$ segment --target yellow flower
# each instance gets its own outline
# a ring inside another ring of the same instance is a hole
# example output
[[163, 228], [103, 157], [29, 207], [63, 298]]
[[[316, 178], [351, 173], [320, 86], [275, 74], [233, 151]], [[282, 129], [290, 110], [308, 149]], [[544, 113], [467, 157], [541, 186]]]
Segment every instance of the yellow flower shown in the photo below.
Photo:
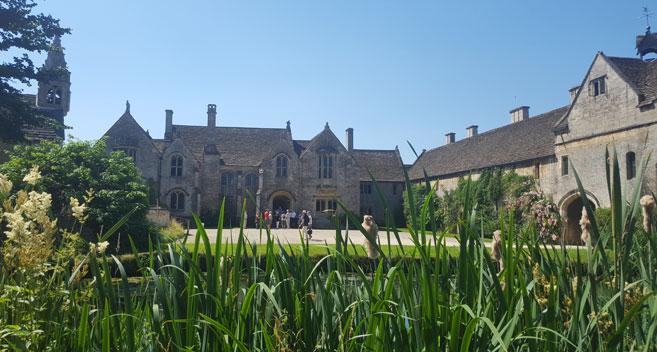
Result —
[[107, 248], [109, 244], [108, 241], [106, 241], [98, 243], [98, 250], [99, 254], [103, 254]]
[[75, 198], [71, 197], [70, 199], [70, 203], [73, 215], [78, 221], [83, 222], [87, 219], [84, 217], [84, 213], [86, 209], [86, 204], [84, 204], [80, 205], [78, 200]]
[[2, 174], [0, 174], [0, 196], [8, 196], [13, 186], [13, 183], [8, 179], [6, 175]]
[[29, 173], [23, 178], [23, 182], [24, 181], [31, 185], [35, 185], [37, 182], [41, 177], [38, 165], [34, 165], [36, 166], [33, 166]]

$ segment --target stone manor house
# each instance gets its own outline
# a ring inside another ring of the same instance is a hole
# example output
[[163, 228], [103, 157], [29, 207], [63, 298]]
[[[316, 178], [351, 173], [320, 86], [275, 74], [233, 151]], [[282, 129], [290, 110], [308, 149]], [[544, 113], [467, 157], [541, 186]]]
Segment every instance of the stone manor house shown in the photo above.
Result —
[[[121, 150], [133, 158], [147, 180], [158, 190], [157, 198], [177, 216], [189, 216], [191, 211], [204, 216], [216, 216], [221, 199], [225, 197], [227, 217], [235, 221], [249, 190], [256, 202], [246, 201], [249, 215], [257, 209], [313, 209], [315, 224], [328, 226], [327, 217], [336, 209], [335, 198], [355, 212], [373, 214], [378, 224], [384, 224], [382, 208], [368, 174], [368, 169], [378, 181], [397, 219], [397, 225], [404, 225], [402, 212], [403, 166], [398, 150], [353, 150], [353, 129], [347, 129], [344, 145], [333, 133], [327, 124], [312, 140], [293, 140], [290, 123], [284, 128], [249, 128], [217, 127], [216, 105], [208, 105], [206, 126], [173, 125], [173, 111], [165, 110], [165, 138], [153, 139], [130, 114], [129, 108], [105, 134], [108, 138], [108, 151]], [[467, 127], [467, 138], [456, 142], [454, 133], [446, 133], [445, 145], [423, 152], [407, 170], [412, 181], [421, 182], [425, 169], [432, 182], [439, 182], [439, 192], [455, 187], [459, 176], [478, 175], [479, 170], [496, 167], [535, 177], [542, 191], [557, 203], [566, 222], [564, 238], [578, 238], [582, 206], [570, 162], [576, 167], [595, 207], [609, 207], [604, 168], [605, 147], [615, 145], [629, 195], [641, 163], [657, 145], [657, 62], [644, 56], [657, 53], [657, 35], [649, 30], [636, 38], [637, 58], [610, 57], [599, 51], [579, 84], [569, 89], [569, 104], [531, 118], [527, 105], [510, 110], [510, 124], [479, 134], [476, 126]], [[653, 157], [648, 163], [644, 193], [657, 190], [657, 159]]]
[[[173, 124], [173, 110], [165, 110], [165, 133], [163, 139], [153, 139], [137, 122], [131, 114], [127, 103], [126, 111], [105, 134], [109, 151], [123, 151], [134, 160], [151, 187], [157, 190], [158, 204], [165, 205], [175, 217], [189, 218], [192, 212], [211, 222], [217, 220], [221, 202], [225, 199], [225, 223], [236, 226], [245, 200], [249, 226], [253, 226], [255, 210], [310, 210], [313, 214], [313, 224], [317, 227], [327, 227], [331, 225], [328, 217], [337, 210], [336, 199], [356, 213], [374, 214], [379, 225], [385, 223], [383, 210], [368, 172], [373, 174], [395, 214], [402, 214], [404, 187], [402, 161], [398, 150], [362, 150], [353, 148], [353, 129], [347, 129], [345, 145], [331, 131], [328, 124], [311, 140], [293, 140], [290, 122], [283, 128], [260, 128], [218, 127], [216, 104], [208, 105], [206, 126], [189, 126]], [[404, 222], [398, 218], [400, 226]]]

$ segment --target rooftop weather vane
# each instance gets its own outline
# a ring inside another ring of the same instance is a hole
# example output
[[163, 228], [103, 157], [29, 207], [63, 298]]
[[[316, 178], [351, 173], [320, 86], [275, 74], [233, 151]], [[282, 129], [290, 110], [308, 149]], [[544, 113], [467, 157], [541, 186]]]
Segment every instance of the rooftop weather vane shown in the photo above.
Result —
[[650, 27], [649, 18], [654, 14], [648, 11], [650, 11], [647, 7], [643, 7], [643, 10], [644, 14], [640, 17], [645, 17], [647, 25], [646, 28], [648, 32], [650, 31]]

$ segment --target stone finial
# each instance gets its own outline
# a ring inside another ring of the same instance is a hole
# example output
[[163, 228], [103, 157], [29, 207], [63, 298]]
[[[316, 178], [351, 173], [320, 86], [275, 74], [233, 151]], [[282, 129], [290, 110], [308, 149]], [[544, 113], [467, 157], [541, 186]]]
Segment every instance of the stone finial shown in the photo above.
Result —
[[129, 113], [130, 113], [130, 104], [128, 100], [126, 100], [126, 111], [124, 112]]
[[326, 129], [329, 129], [329, 124], [327, 121], [324, 128]]
[[287, 120], [286, 123], [286, 128], [289, 133], [291, 130], [291, 124], [290, 120]]

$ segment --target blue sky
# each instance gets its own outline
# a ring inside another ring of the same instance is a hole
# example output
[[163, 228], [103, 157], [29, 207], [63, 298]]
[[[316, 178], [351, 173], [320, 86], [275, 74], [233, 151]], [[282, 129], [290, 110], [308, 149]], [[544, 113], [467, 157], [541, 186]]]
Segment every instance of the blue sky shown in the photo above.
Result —
[[[174, 124], [204, 125], [207, 121], [206, 109], [209, 103], [217, 104], [219, 126], [282, 127], [290, 119], [294, 139], [311, 139], [328, 122], [333, 132], [344, 142], [345, 129], [353, 126], [355, 149], [392, 149], [398, 145], [406, 164], [416, 160], [406, 141], [411, 142], [418, 152], [444, 145], [444, 134], [455, 131], [457, 140], [464, 138], [466, 126], [477, 124], [480, 133], [509, 123], [509, 109], [529, 104], [531, 116], [568, 104], [568, 88], [579, 84], [598, 50], [610, 56], [635, 57], [634, 38], [645, 30], [645, 19], [640, 18], [643, 5], [657, 10], [657, 0], [589, 1], [389, 1], [343, 0], [281, 1], [107, 1], [39, 1], [36, 9], [61, 19], [61, 25], [72, 28], [72, 34], [62, 39], [72, 79], [71, 109], [66, 119], [70, 134], [80, 139], [98, 139], [118, 119], [130, 99], [132, 115], [155, 138], [163, 137], [165, 109], [174, 110]], [[24, 91], [33, 94], [34, 86]]]

